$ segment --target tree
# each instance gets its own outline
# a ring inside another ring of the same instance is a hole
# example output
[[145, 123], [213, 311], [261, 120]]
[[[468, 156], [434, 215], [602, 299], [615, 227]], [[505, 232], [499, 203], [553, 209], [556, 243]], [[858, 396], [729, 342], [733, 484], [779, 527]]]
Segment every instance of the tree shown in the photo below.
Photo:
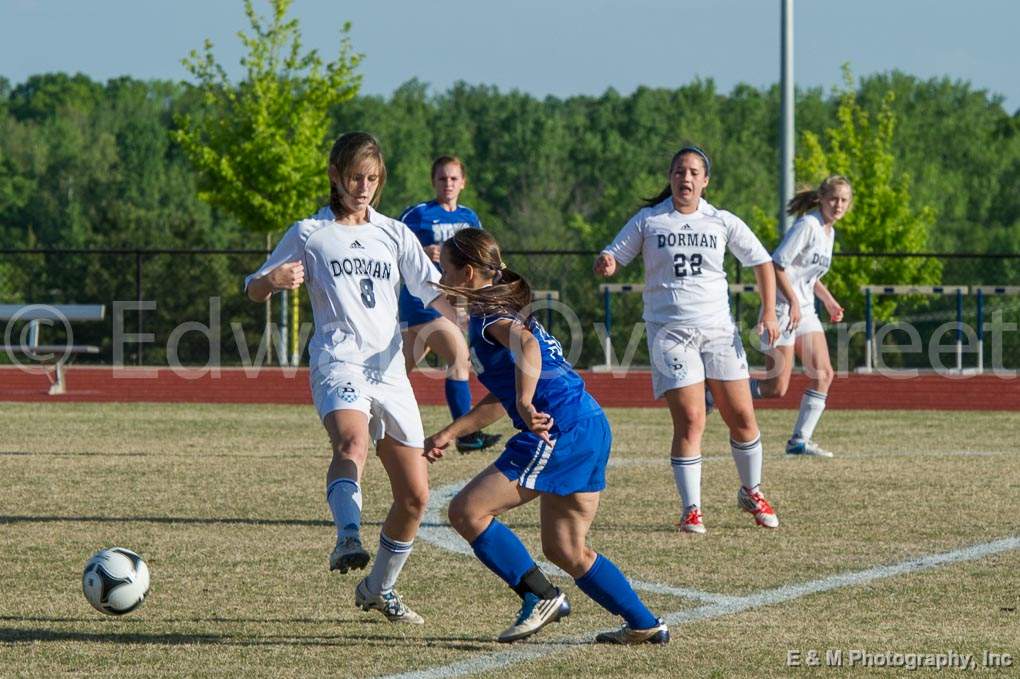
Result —
[[[826, 149], [816, 133], [803, 133], [803, 153], [796, 158], [796, 171], [799, 179], [815, 186], [828, 175], [840, 174], [849, 178], [853, 185], [854, 199], [852, 211], [839, 222], [837, 251], [880, 252], [918, 252], [928, 247], [930, 229], [936, 217], [932, 207], [911, 205], [911, 175], [896, 170], [894, 147], [895, 115], [892, 108], [895, 94], [888, 92], [874, 118], [859, 102], [852, 75], [848, 67], [844, 67], [845, 89], [840, 92], [836, 126], [825, 131]], [[867, 284], [929, 284], [939, 282], [942, 264], [936, 260], [916, 258], [841, 258], [837, 256], [825, 284], [842, 303], [861, 300], [860, 286]], [[892, 301], [876, 304], [876, 315], [886, 315], [892, 311]]]
[[[354, 72], [362, 56], [351, 52], [349, 37], [350, 23], [343, 24], [338, 59], [325, 64], [315, 49], [303, 54], [297, 19], [285, 18], [292, 0], [270, 0], [273, 13], [268, 25], [256, 14], [251, 0], [245, 0], [245, 11], [251, 26], [251, 34], [238, 34], [248, 54], [240, 60], [246, 75], [238, 85], [231, 84], [225, 69], [214, 59], [212, 42], [206, 39], [202, 55], [195, 50], [182, 63], [197, 78], [203, 109], [181, 115], [174, 135], [197, 170], [201, 198], [234, 216], [249, 229], [268, 235], [299, 217], [311, 214], [328, 191], [325, 172], [330, 110], [356, 96], [361, 80]], [[292, 296], [293, 323], [290, 348], [296, 344], [298, 294]]]

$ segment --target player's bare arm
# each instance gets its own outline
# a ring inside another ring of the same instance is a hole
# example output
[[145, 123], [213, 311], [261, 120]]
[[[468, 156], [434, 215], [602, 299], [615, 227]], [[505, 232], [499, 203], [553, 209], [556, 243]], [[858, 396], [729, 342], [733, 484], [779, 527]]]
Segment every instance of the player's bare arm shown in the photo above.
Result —
[[273, 269], [264, 276], [252, 280], [247, 287], [247, 296], [254, 302], [258, 303], [265, 302], [275, 291], [295, 289], [302, 285], [305, 277], [303, 264], [299, 261], [285, 263]]
[[774, 269], [777, 287], [789, 303], [790, 307], [789, 314], [789, 322], [786, 330], [790, 332], [794, 331], [800, 323], [801, 318], [800, 307], [800, 301], [788, 276], [785, 271], [784, 267], [774, 263]]
[[486, 331], [490, 338], [511, 350], [515, 357], [515, 363], [517, 410], [528, 429], [547, 442], [552, 443], [548, 433], [554, 423], [553, 417], [545, 413], [538, 412], [532, 403], [542, 369], [541, 352], [538, 342], [532, 333], [520, 323], [515, 323], [509, 320], [501, 320], [488, 326]]
[[471, 410], [435, 434], [426, 438], [424, 444], [424, 455], [431, 463], [441, 458], [446, 448], [459, 437], [481, 429], [492, 424], [506, 416], [505, 411], [497, 397], [490, 393], [473, 406]]
[[841, 322], [844, 314], [844, 309], [835, 298], [823, 283], [820, 280], [815, 283], [814, 290], [815, 295], [821, 300], [832, 322]]
[[759, 335], [761, 331], [767, 332], [769, 344], [774, 344], [780, 334], [775, 306], [775, 291], [776, 281], [774, 267], [770, 261], [754, 266], [758, 292], [762, 301], [762, 315], [760, 323]]

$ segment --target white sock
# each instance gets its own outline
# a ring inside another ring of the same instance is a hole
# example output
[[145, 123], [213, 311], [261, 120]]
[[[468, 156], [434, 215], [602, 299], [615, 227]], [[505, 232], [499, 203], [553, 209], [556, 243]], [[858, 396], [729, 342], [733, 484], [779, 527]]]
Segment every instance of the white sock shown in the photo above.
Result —
[[701, 480], [702, 458], [700, 454], [694, 457], [679, 458], [671, 457], [671, 464], [676, 485], [681, 501], [683, 511], [693, 505], [701, 506]]
[[360, 533], [360, 527], [362, 504], [362, 496], [360, 486], [354, 479], [346, 478], [338, 478], [327, 484], [326, 497], [336, 526], [338, 538], [351, 537], [358, 537]]
[[393, 590], [400, 573], [412, 550], [413, 540], [409, 542], [402, 542], [388, 538], [385, 534], [380, 533], [380, 546], [371, 571], [366, 580], [366, 586], [370, 594], [376, 595]]
[[759, 434], [751, 441], [744, 443], [738, 442], [731, 439], [731, 452], [736, 465], [742, 486], [751, 491], [761, 484], [762, 454], [762, 448]]
[[807, 441], [811, 439], [814, 431], [824, 411], [826, 403], [826, 394], [815, 390], [808, 389], [802, 398], [798, 415], [794, 429], [792, 438]]

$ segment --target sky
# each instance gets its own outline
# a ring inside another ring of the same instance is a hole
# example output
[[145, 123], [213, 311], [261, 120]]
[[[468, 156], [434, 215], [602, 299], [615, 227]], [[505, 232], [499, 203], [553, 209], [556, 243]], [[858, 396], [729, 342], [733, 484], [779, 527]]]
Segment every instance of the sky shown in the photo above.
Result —
[[[304, 44], [329, 60], [337, 56], [341, 24], [351, 21], [353, 48], [364, 55], [362, 93], [386, 95], [413, 77], [429, 84], [433, 92], [441, 92], [457, 81], [515, 89], [540, 97], [600, 94], [610, 87], [625, 95], [639, 86], [676, 87], [698, 78], [712, 78], [723, 93], [742, 83], [765, 87], [779, 80], [780, 0], [446, 0], [437, 3], [420, 0], [294, 0], [290, 13], [299, 20]], [[1020, 42], [1014, 37], [1020, 22], [1020, 2], [1013, 0], [794, 0], [795, 78], [799, 87], [832, 87], [841, 83], [841, 64], [849, 63], [857, 76], [896, 69], [924, 78], [947, 76], [1002, 97], [1007, 112], [1020, 110]], [[34, 74], [57, 71], [85, 74], [99, 81], [126, 75], [141, 79], [190, 80], [180, 60], [210, 38], [218, 61], [236, 78], [243, 51], [235, 33], [248, 27], [241, 0], [0, 0], [0, 75], [16, 85]], [[268, 16], [269, 0], [254, 0], [257, 11]]]

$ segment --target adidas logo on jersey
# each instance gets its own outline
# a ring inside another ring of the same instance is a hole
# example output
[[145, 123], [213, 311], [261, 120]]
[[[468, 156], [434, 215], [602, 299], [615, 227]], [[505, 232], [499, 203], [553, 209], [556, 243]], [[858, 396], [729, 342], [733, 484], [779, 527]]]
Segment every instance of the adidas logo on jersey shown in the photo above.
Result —
[[364, 246], [357, 240], [356, 240], [352, 243], [351, 248], [354, 249], [364, 249]]
[[688, 230], [692, 229], [692, 228], [688, 223], [684, 223], [681, 228], [681, 229]]

